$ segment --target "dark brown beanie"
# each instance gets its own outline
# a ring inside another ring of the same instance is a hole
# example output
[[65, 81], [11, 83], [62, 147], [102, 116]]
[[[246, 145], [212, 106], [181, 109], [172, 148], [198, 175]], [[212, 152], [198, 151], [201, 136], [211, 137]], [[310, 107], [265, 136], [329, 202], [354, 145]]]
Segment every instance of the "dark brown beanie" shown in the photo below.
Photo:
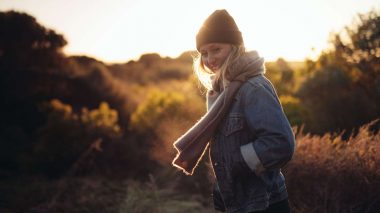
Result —
[[198, 52], [202, 45], [209, 43], [229, 43], [238, 45], [243, 44], [243, 40], [242, 35], [237, 26], [233, 18], [227, 11], [223, 9], [224, 10], [217, 10], [210, 15], [205, 21], [199, 31], [196, 37], [196, 45]]

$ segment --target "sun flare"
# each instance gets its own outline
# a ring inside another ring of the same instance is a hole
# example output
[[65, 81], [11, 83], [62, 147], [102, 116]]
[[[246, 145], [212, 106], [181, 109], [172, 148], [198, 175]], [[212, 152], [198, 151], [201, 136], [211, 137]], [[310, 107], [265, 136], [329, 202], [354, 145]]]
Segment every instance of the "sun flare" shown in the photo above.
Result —
[[123, 62], [133, 59], [138, 59], [143, 53], [156, 52], [163, 56], [176, 57], [186, 51], [195, 49], [195, 36], [203, 21], [212, 12], [216, 9], [226, 8], [234, 18], [243, 34], [244, 41], [248, 50], [258, 50], [263, 57], [270, 61], [282, 57], [288, 60], [303, 60], [308, 57], [315, 58], [323, 49], [327, 48], [330, 32], [341, 30], [345, 25], [349, 25], [356, 14], [365, 12], [376, 6], [380, 7], [379, 3], [374, 0], [363, 0], [359, 2], [355, 0], [336, 0], [326, 1], [314, 0], [308, 1], [296, 0], [282, 1], [278, 0], [258, 1], [199, 0], [187, 1], [161, 0], [162, 1], [134, 0], [128, 1], [116, 0], [111, 3], [105, 0], [100, 0], [95, 2], [70, 0], [65, 1], [53, 0], [47, 2], [42, 0], [30, 1], [24, 1], [2, 0], [0, 4], [2, 10], [14, 9], [27, 12], [36, 17], [38, 21], [64, 35], [68, 43], [64, 50], [66, 54], [85, 54], [109, 62]]

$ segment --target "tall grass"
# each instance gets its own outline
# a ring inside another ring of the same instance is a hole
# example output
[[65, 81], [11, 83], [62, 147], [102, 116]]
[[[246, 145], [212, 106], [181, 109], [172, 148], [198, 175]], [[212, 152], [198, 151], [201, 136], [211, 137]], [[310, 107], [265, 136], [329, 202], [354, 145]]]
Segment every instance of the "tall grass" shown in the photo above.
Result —
[[203, 206], [200, 199], [202, 199], [200, 196], [183, 193], [177, 191], [173, 188], [169, 187], [160, 187], [156, 182], [155, 178], [151, 174], [149, 182], [142, 183], [134, 181], [130, 181], [128, 185], [127, 195], [120, 207], [120, 213], [126, 213], [130, 212], [139, 213], [151, 212], [160, 213], [168, 213], [189, 212], [187, 213], [211, 212], [211, 209]]
[[326, 134], [322, 136], [314, 136], [307, 134], [303, 134], [299, 130], [296, 136], [297, 142], [296, 153], [293, 159], [284, 170], [287, 178], [287, 185], [293, 210], [296, 212], [373, 212], [380, 209], [380, 132], [374, 133], [369, 129], [376, 121], [361, 127], [356, 135], [351, 137], [347, 140], [342, 140], [339, 135]]

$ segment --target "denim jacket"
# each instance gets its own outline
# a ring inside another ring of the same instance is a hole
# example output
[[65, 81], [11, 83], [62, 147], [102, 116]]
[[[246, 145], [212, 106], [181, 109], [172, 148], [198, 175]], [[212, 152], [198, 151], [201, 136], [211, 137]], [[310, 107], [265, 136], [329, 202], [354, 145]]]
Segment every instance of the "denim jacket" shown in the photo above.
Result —
[[220, 124], [212, 140], [209, 153], [213, 169], [216, 179], [216, 183], [213, 195], [215, 207], [215, 209], [230, 212], [246, 212], [262, 210], [266, 209], [269, 205], [280, 201], [286, 199], [288, 195], [286, 189], [284, 177], [280, 170], [292, 157], [294, 152], [295, 140], [291, 127], [284, 113], [275, 90], [269, 80], [263, 75], [259, 75], [250, 79], [242, 85], [237, 93], [228, 113]]

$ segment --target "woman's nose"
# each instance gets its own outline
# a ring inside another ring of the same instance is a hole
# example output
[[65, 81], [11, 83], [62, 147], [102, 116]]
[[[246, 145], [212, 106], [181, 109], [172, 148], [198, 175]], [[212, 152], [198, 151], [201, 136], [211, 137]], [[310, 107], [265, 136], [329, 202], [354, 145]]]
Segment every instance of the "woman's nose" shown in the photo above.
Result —
[[208, 59], [208, 64], [212, 66], [214, 66], [216, 61], [214, 57], [210, 56]]

